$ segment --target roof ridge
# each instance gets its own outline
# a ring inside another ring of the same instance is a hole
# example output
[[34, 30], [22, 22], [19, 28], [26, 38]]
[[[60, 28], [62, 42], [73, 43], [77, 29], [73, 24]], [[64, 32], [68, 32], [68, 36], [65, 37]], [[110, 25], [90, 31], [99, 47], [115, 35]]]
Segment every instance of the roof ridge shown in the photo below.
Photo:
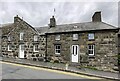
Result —
[[77, 22], [73, 22], [75, 23], [69, 23], [63, 24], [59, 24], [56, 26], [68, 25], [79, 24], [89, 23], [93, 23], [91, 22], [79, 22], [81, 23]]

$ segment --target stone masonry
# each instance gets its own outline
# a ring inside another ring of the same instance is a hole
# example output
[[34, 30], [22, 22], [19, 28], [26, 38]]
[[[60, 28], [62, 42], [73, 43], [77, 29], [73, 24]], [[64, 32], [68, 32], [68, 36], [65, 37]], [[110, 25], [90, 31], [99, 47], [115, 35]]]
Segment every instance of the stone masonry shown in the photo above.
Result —
[[[84, 67], [88, 66], [97, 68], [97, 69], [101, 70], [105, 70], [112, 71], [114, 67], [118, 65], [118, 54], [120, 54], [120, 29], [118, 28], [103, 22], [102, 21], [101, 16], [101, 12], [94, 12], [96, 13], [92, 16], [92, 20], [91, 22], [77, 23], [67, 24], [57, 25], [56, 22], [55, 18], [53, 15], [51, 19], [50, 17], [50, 22], [48, 26], [42, 27], [37, 27], [39, 28], [33, 27], [25, 21], [19, 17], [17, 16], [14, 17], [14, 21], [15, 22], [3, 25], [2, 26], [2, 34], [1, 39], [2, 37], [1, 44], [1, 48], [2, 56], [12, 58], [21, 58], [19, 57], [20, 53], [20, 45], [23, 45], [23, 47], [21, 47], [24, 51], [24, 59], [28, 59], [36, 61], [41, 61], [58, 62], [65, 63], [82, 65]], [[72, 56], [71, 51], [72, 45], [77, 45], [79, 46], [78, 61], [77, 63], [74, 63], [70, 60], [72, 60]], [[90, 56], [88, 51], [89, 49], [88, 45], [94, 45], [94, 55]], [[88, 37], [89, 37], [89, 33], [94, 33], [94, 38], [93, 40], [89, 40]], [[59, 47], [55, 47], [55, 45], [59, 45], [61, 46], [60, 50], [57, 49], [57, 51], [61, 51], [60, 52], [60, 54], [55, 54], [56, 51], [56, 48], [59, 48]], [[73, 34], [77, 34], [78, 35], [78, 39], [77, 40], [73, 40]], [[23, 32], [23, 40], [20, 40], [20, 33]], [[60, 37], [60, 40], [55, 40], [57, 35], [61, 36]], [[35, 37], [37, 37], [37, 41], [35, 41]]]
[[[71, 62], [71, 56], [70, 47], [73, 45], [79, 45], [80, 47], [79, 52], [80, 50], [79, 59], [79, 63], [86, 65], [93, 66], [99, 69], [104, 69], [104, 70], [115, 66], [116, 64], [117, 66], [117, 53], [118, 55], [117, 50], [118, 50], [116, 46], [118, 45], [116, 45], [117, 37], [116, 30], [111, 30], [113, 31], [94, 31], [95, 33], [95, 40], [91, 41], [88, 40], [88, 32], [80, 33], [82, 32], [77, 33], [79, 34], [78, 41], [74, 41], [72, 37], [73, 33], [65, 34], [60, 34], [61, 38], [61, 40], [59, 41], [55, 41], [55, 35], [53, 34], [47, 36], [47, 50], [48, 58], [52, 58], [53, 56], [53, 58], [57, 57], [59, 59], [63, 62], [63, 61], [65, 62], [66, 61]], [[91, 57], [89, 57], [88, 52], [88, 44], [95, 44], [95, 56]], [[55, 44], [61, 44], [61, 54], [59, 55], [55, 55], [55, 50], [53, 49]]]
[[[40, 46], [41, 41], [45, 40], [41, 37], [39, 37], [39, 35], [37, 31], [31, 26], [26, 22], [17, 16], [14, 18], [14, 22], [12, 26], [12, 30], [9, 30], [5, 36], [4, 33], [5, 35], [6, 30], [5, 32], [3, 31], [4, 34], [3, 33], [2, 46], [2, 52], [3, 56], [12, 57], [17, 57], [18, 59], [19, 49], [19, 45], [22, 44], [24, 45], [24, 56], [26, 59], [39, 60], [43, 60], [43, 58], [40, 58], [44, 56], [44, 51], [43, 54], [40, 48], [41, 44]], [[34, 45], [38, 45], [38, 52], [34, 52], [33, 49], [33, 47]], [[24, 32], [24, 36], [23, 40], [20, 40], [20, 32]], [[8, 51], [8, 44], [9, 44], [13, 45], [11, 47], [12, 51]], [[38, 37], [38, 41], [34, 41], [34, 36], [37, 35]], [[11, 41], [8, 41], [8, 37], [11, 37]], [[4, 26], [3, 29], [4, 31]], [[43, 48], [42, 50], [44, 50]]]

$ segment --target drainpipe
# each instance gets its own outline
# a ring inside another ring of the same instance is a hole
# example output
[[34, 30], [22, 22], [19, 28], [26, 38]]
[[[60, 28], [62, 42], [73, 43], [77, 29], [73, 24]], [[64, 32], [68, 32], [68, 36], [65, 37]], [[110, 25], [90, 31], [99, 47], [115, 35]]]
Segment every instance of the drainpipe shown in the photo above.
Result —
[[46, 48], [45, 55], [45, 62], [47, 62], [47, 34], [45, 34], [46, 39], [46, 43], [45, 50]]

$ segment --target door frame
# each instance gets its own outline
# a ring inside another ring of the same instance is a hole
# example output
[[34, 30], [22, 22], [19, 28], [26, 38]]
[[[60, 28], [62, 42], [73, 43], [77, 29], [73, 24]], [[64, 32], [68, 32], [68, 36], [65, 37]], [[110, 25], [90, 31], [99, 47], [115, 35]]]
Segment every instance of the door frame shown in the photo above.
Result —
[[[24, 44], [23, 44], [19, 44], [19, 56], [17, 56], [21, 59], [22, 58], [25, 58], [25, 51], [24, 47], [22, 48], [22, 45], [24, 46]], [[24, 48], [24, 53], [23, 51], [24, 55], [23, 57], [20, 56], [21, 51], [21, 47], [23, 50]]]
[[[70, 62], [75, 63], [79, 63], [80, 62], [79, 58], [80, 60], [80, 46], [77, 44], [72, 44], [70, 47], [70, 58], [71, 56]], [[74, 46], [78, 46], [78, 62], [72, 62], [72, 47]]]

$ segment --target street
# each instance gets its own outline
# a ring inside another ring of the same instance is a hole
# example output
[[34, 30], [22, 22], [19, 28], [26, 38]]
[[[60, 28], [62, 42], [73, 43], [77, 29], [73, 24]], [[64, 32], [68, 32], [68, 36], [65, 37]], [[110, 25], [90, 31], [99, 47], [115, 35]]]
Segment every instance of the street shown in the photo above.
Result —
[[[93, 79], [101, 81], [101, 78], [94, 77], [83, 75], [72, 73], [66, 72], [55, 70], [48, 69], [44, 68], [37, 67], [24, 65], [11, 63], [5, 62], [1, 62], [0, 60], [0, 64], [2, 64], [2, 79], [91, 79], [91, 81], [93, 81]], [[102, 80], [105, 81], [109, 81], [107, 80]]]

